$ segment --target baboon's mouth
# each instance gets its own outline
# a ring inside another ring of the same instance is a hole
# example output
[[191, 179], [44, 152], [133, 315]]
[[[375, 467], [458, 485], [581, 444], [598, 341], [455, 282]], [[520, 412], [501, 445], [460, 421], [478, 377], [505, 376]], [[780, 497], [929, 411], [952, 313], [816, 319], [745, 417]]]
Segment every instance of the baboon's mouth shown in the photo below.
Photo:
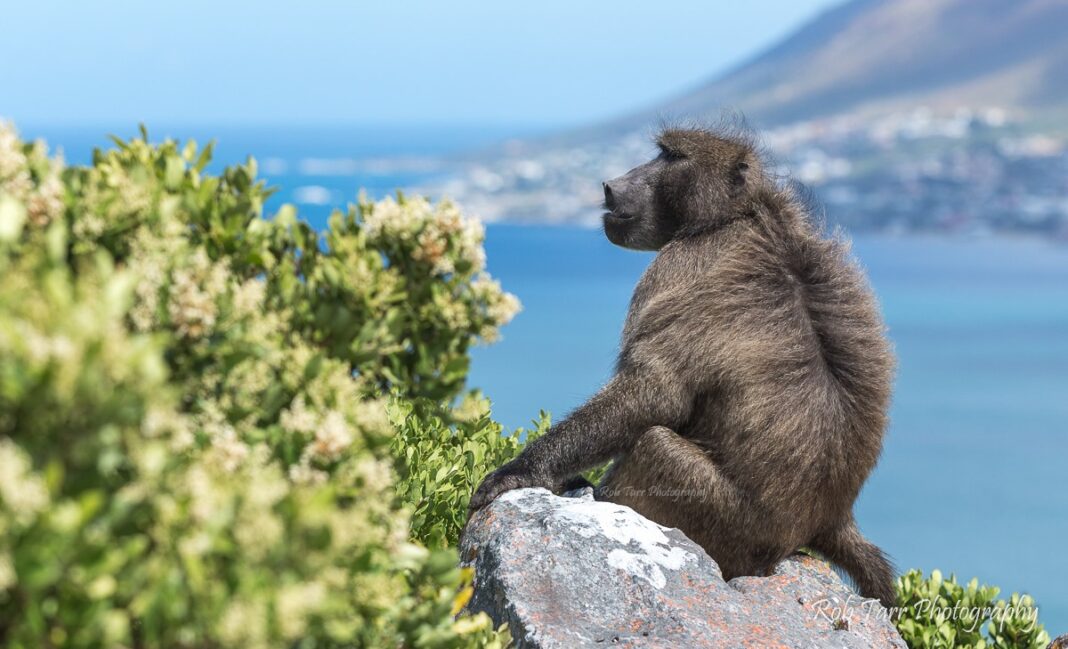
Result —
[[629, 220], [632, 215], [625, 213], [621, 208], [613, 193], [608, 190], [606, 185], [605, 199], [602, 203], [602, 208], [606, 210], [604, 218], [610, 218], [620, 220]]
[[632, 219], [634, 215], [615, 211], [609, 209], [603, 214], [604, 218], [609, 219], [609, 218], [617, 220], [624, 221]]

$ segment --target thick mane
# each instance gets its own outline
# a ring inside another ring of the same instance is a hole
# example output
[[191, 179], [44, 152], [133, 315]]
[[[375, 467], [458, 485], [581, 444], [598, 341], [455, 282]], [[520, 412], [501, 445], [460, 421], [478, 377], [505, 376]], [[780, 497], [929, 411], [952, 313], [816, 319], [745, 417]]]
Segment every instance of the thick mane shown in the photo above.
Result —
[[757, 197], [757, 211], [755, 228], [763, 250], [777, 259], [794, 298], [794, 308], [797, 324], [811, 332], [811, 342], [829, 372], [848, 395], [864, 389], [867, 381], [858, 379], [881, 374], [886, 368], [890, 352], [876, 301], [863, 272], [851, 251], [851, 244], [841, 231], [823, 232], [822, 223], [811, 215], [811, 199], [800, 201], [795, 187], [762, 190]]
[[[796, 343], [799, 358], [807, 359], [804, 384], [792, 378], [784, 387], [799, 396], [795, 407], [808, 410], [813, 422], [837, 420], [838, 424], [826, 426], [828, 448], [852, 449], [842, 461], [851, 466], [874, 466], [881, 448], [880, 439], [860, 432], [884, 430], [893, 370], [893, 355], [874, 295], [858, 262], [852, 254], [850, 243], [841, 232], [825, 233], [815, 224], [806, 205], [799, 200], [791, 187], [762, 195], [758, 214], [748, 229], [750, 259], [761, 257], [765, 279], [760, 284], [768, 304], [777, 304], [770, 326], [777, 331], [784, 355]], [[812, 394], [822, 395], [822, 413], [810, 410]], [[853, 486], [857, 491], [866, 476], [853, 475]], [[850, 495], [840, 482], [838, 494]], [[825, 480], [840, 481], [839, 476], [827, 475]], [[765, 380], [774, 385], [776, 378], [768, 375]]]

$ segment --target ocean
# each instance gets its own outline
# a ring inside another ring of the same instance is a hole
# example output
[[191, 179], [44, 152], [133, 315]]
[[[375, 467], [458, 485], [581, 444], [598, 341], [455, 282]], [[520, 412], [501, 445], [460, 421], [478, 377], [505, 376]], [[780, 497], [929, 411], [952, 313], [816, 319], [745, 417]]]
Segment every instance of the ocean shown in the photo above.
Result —
[[[1068, 483], [1068, 246], [1033, 240], [856, 236], [854, 249], [879, 296], [899, 360], [891, 424], [881, 462], [857, 502], [857, 516], [863, 532], [892, 555], [899, 568], [936, 569], [1036, 596], [1041, 618], [1053, 636], [1068, 631]], [[524, 311], [504, 330], [501, 342], [474, 350], [470, 382], [493, 400], [495, 417], [509, 427], [525, 425], [544, 408], [558, 418], [585, 400], [609, 377], [629, 296], [650, 255], [615, 249], [596, 229], [489, 225], [486, 244], [490, 271], [523, 301]], [[308, 221], [321, 228], [331, 207], [354, 200], [359, 186], [375, 197], [428, 182], [443, 171], [440, 156], [482, 146], [534, 129], [465, 127], [319, 128], [220, 127], [149, 129], [153, 140], [163, 136], [217, 138], [220, 165], [254, 153], [269, 184], [282, 187], [269, 207], [294, 201]], [[131, 136], [136, 128], [23, 128], [24, 135], [62, 145], [69, 161], [86, 162], [93, 146], [108, 145], [103, 133]]]

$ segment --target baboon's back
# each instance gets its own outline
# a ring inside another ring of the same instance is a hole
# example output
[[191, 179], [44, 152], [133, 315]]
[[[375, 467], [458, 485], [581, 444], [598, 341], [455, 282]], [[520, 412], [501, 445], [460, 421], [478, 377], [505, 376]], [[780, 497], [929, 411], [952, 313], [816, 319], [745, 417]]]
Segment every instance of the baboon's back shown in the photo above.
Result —
[[715, 350], [713, 403], [704, 409], [706, 421], [695, 421], [691, 434], [706, 435], [712, 457], [770, 508], [791, 513], [791, 517], [834, 517], [848, 511], [879, 456], [893, 371], [892, 355], [874, 297], [862, 272], [851, 258], [847, 244], [835, 238], [820, 238], [799, 215], [772, 215], [776, 228], [759, 222], [741, 227], [734, 237], [714, 245], [715, 260], [696, 295], [705, 302], [710, 321], [700, 328], [719, 342], [705, 347]]

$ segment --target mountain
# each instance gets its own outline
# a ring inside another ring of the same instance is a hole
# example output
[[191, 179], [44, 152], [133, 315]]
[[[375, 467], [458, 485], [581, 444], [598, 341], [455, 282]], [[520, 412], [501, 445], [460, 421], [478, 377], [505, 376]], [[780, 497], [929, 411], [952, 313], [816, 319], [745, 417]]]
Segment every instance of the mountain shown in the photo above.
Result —
[[809, 186], [826, 209], [828, 220], [859, 230], [1034, 233], [1068, 239], [1068, 119], [1068, 0], [852, 0], [820, 15], [785, 40], [729, 72], [659, 105], [607, 122], [534, 140], [516, 141], [468, 159], [460, 172], [429, 193], [451, 195], [488, 220], [597, 224], [602, 197], [601, 181], [623, 172], [652, 155], [651, 133], [661, 121], [713, 121], [726, 110], [742, 111], [784, 174]]
[[738, 109], [762, 128], [848, 112], [885, 112], [923, 104], [930, 107], [990, 106], [1037, 111], [1068, 107], [1068, 0], [853, 0], [823, 13], [782, 42], [726, 74], [652, 108], [597, 127], [596, 131], [622, 131], [664, 117], [701, 117], [718, 115], [723, 108]]

